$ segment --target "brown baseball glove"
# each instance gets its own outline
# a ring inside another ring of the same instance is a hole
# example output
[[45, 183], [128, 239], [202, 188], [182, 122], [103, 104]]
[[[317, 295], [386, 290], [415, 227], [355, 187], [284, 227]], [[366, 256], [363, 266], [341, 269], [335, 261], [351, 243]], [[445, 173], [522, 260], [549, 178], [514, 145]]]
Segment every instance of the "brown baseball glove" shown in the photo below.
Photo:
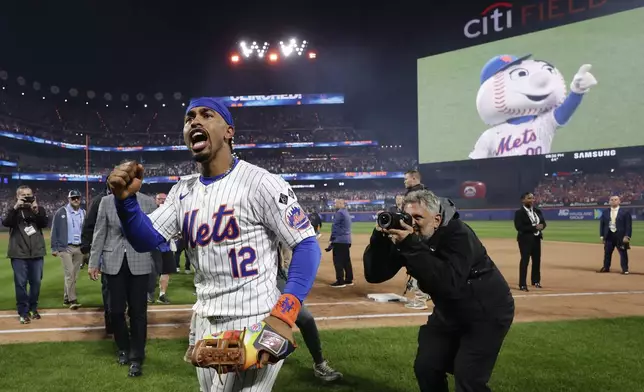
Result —
[[214, 368], [219, 375], [233, 372], [237, 373], [253, 368], [260, 369], [269, 364], [273, 364], [288, 357], [297, 347], [293, 336], [292, 327], [301, 305], [294, 296], [287, 294], [282, 296], [269, 316], [262, 321], [242, 330], [230, 330], [205, 337], [197, 341], [191, 356], [191, 363], [195, 366], [205, 368]]

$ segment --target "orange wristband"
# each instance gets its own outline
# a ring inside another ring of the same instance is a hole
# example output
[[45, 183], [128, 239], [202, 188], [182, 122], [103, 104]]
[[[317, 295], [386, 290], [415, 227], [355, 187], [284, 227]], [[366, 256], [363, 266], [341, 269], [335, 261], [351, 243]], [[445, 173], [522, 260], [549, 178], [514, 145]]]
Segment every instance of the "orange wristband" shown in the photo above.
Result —
[[285, 322], [292, 328], [295, 324], [298, 315], [301, 308], [301, 304], [299, 300], [294, 295], [290, 294], [282, 294], [273, 308], [270, 315], [278, 318]]

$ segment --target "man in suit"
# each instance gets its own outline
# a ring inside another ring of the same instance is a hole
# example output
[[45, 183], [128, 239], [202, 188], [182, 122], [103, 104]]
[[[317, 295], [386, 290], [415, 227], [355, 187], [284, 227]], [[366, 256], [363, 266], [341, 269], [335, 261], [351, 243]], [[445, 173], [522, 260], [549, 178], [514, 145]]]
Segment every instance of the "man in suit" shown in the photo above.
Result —
[[[135, 377], [142, 375], [142, 364], [145, 357], [145, 347], [147, 335], [147, 285], [153, 262], [150, 253], [137, 253], [123, 234], [115, 204], [114, 195], [109, 195], [102, 198], [98, 211], [90, 254], [88, 273], [92, 280], [97, 280], [99, 274], [99, 260], [102, 255], [103, 261], [100, 267], [100, 272], [106, 276], [107, 282], [109, 315], [115, 341], [118, 348], [118, 363], [122, 365], [130, 364], [128, 376]], [[148, 214], [156, 209], [155, 199], [137, 192], [137, 200], [143, 211]], [[128, 328], [125, 317], [126, 306], [130, 321], [130, 331]]]
[[600, 219], [600, 237], [604, 245], [604, 262], [603, 266], [598, 272], [607, 274], [610, 270], [612, 255], [616, 247], [620, 256], [620, 262], [622, 270], [622, 274], [629, 275], [628, 260], [628, 254], [627, 252], [630, 247], [630, 241], [632, 233], [632, 217], [630, 213], [620, 208], [621, 201], [619, 196], [611, 196], [609, 200], [610, 208], [604, 210]]
[[541, 263], [541, 244], [543, 237], [542, 233], [547, 225], [542, 213], [540, 209], [534, 207], [534, 195], [530, 192], [526, 192], [521, 197], [522, 207], [515, 212], [514, 225], [517, 232], [517, 239], [520, 252], [520, 260], [519, 287], [521, 291], [529, 291], [527, 285], [527, 271], [530, 258], [532, 258], [532, 268], [531, 277], [532, 285], [537, 288], [542, 288], [541, 283], [540, 267]]
[[[102, 199], [102, 195], [98, 195], [92, 199], [86, 216], [84, 220], [81, 236], [81, 251], [85, 257], [89, 260], [89, 257], [93, 239], [94, 231], [98, 213], [99, 206]], [[102, 298], [104, 314], [105, 334], [106, 337], [110, 337], [113, 333], [110, 322], [108, 300], [108, 295], [106, 275], [101, 274], [101, 280]], [[105, 195], [109, 195], [110, 193], [109, 187], [106, 186]]]

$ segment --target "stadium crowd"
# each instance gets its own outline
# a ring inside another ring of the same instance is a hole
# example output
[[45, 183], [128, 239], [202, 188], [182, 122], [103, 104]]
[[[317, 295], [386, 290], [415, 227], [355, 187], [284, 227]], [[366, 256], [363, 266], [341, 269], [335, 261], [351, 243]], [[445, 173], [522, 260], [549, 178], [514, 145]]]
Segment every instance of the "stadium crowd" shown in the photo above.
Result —
[[[287, 159], [283, 158], [264, 158], [258, 155], [252, 155], [246, 156], [242, 155], [242, 158], [271, 172], [280, 174], [289, 173], [328, 173], [374, 171], [405, 171], [410, 167], [415, 167], [416, 161], [412, 159], [393, 157], [381, 158], [376, 155], [358, 159], [346, 157], [300, 158]], [[189, 160], [181, 160], [172, 162], [144, 162], [146, 176], [179, 176], [197, 173], [197, 164]], [[24, 173], [31, 172], [58, 173], [85, 173], [85, 165], [82, 161], [30, 164], [28, 159], [21, 159], [19, 166], [19, 170]], [[118, 162], [107, 164], [90, 162], [90, 174], [106, 175]]]
[[543, 180], [536, 188], [534, 192], [536, 202], [541, 204], [548, 203], [552, 204], [561, 203], [600, 203], [607, 202], [609, 197], [614, 194], [620, 195], [623, 203], [638, 201], [644, 199], [644, 176], [636, 171], [617, 174], [576, 174], [568, 176], [549, 177]]
[[[102, 146], [182, 145], [182, 120], [184, 112], [178, 101], [173, 102], [171, 107], [159, 107], [135, 110], [123, 108], [122, 103], [114, 104], [114, 108], [92, 106], [91, 109], [82, 105], [21, 97], [12, 96], [0, 90], [0, 130], [75, 144], [86, 144], [86, 135], [90, 135], [90, 144]], [[343, 118], [341, 105], [302, 105], [296, 106], [258, 107], [232, 108], [236, 129], [235, 143], [322, 142], [370, 139], [368, 135], [356, 130]], [[114, 138], [126, 134], [126, 138]]]
[[[392, 204], [396, 194], [400, 193], [401, 189], [377, 190], [356, 190], [352, 189], [334, 190], [326, 190], [301, 188], [295, 190], [299, 200], [306, 209], [321, 212], [334, 212], [334, 200], [339, 198], [347, 200], [347, 208], [352, 211], [374, 211], [382, 209], [382, 204], [369, 203], [356, 205], [350, 203], [357, 200], [386, 201], [387, 205]], [[43, 206], [51, 217], [56, 210], [67, 203], [67, 194], [72, 188], [81, 191], [85, 200], [85, 185], [82, 181], [74, 184], [70, 183], [65, 187], [41, 187], [33, 186], [33, 191], [39, 205]], [[0, 211], [4, 212], [15, 203], [15, 188], [5, 187], [0, 189]], [[96, 184], [94, 188], [90, 188], [90, 198], [101, 197], [105, 194], [103, 185]], [[144, 187], [143, 193], [154, 196], [155, 192], [148, 187]], [[171, 184], [167, 184], [167, 189], [162, 189], [163, 185], [155, 187], [155, 190], [168, 192]]]

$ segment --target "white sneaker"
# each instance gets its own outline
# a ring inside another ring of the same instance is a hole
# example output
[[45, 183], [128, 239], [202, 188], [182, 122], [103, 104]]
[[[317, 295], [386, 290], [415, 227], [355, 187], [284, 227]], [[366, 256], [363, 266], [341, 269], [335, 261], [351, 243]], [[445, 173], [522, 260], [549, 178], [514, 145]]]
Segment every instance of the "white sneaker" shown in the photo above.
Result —
[[343, 377], [342, 373], [335, 370], [328, 365], [327, 360], [319, 364], [315, 364], [313, 368], [314, 370], [314, 375], [318, 378], [322, 379], [324, 381], [328, 382], [335, 381]]
[[426, 301], [417, 300], [413, 300], [404, 305], [406, 308], [416, 310], [424, 310], [428, 308], [428, 307], [425, 302]]

